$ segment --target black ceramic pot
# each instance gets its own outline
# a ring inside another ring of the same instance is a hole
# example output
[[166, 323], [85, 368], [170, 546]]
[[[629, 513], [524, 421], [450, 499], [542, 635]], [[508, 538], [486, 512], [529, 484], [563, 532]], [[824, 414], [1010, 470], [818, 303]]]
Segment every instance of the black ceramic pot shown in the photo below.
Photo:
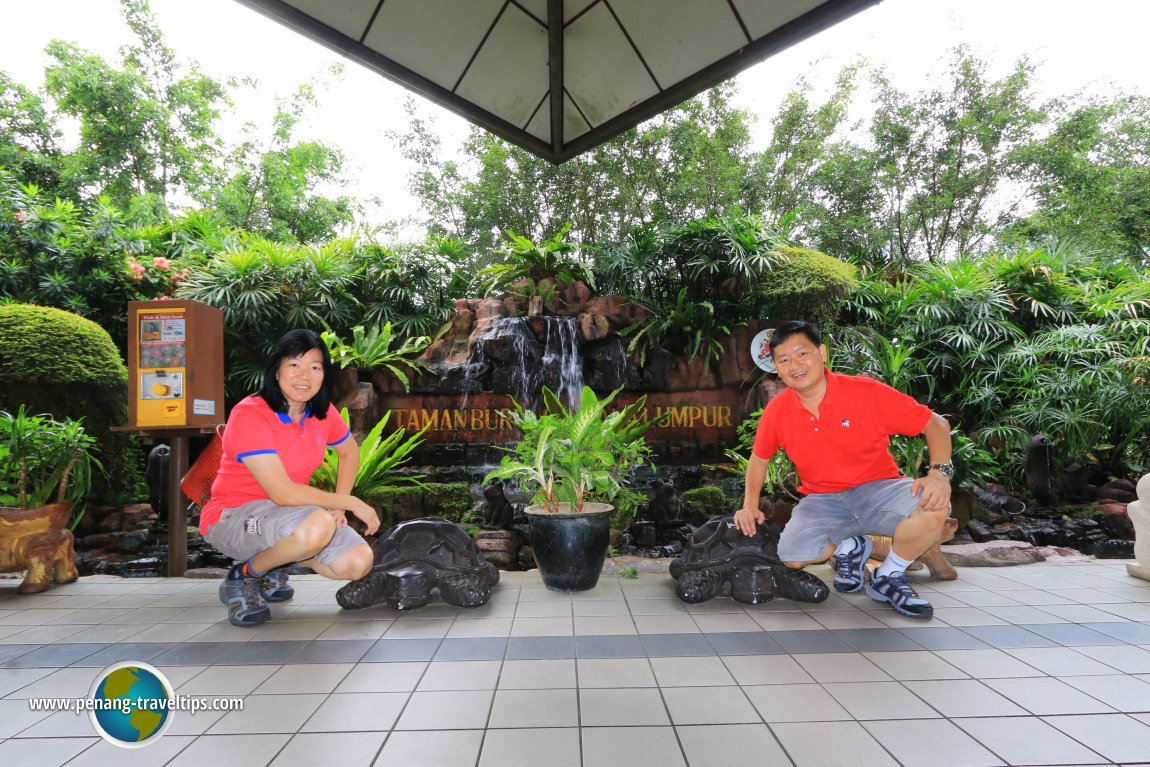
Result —
[[585, 503], [583, 512], [576, 513], [566, 512], [570, 504], [562, 503], [558, 514], [546, 512], [543, 506], [530, 506], [525, 509], [529, 520], [529, 537], [533, 553], [545, 586], [550, 589], [562, 591], [586, 591], [596, 586], [607, 554], [610, 530], [610, 521], [613, 505], [598, 503]]

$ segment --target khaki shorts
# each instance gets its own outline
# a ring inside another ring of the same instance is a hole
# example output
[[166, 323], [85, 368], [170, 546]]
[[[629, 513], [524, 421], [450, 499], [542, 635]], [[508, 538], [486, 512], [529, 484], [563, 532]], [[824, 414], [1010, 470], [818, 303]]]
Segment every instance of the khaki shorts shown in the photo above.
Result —
[[[245, 560], [271, 547], [284, 538], [292, 534], [309, 515], [323, 508], [316, 506], [301, 506], [283, 507], [267, 499], [254, 501], [224, 510], [218, 522], [207, 531], [203, 538], [213, 547], [235, 560]], [[349, 526], [340, 526], [327, 546], [313, 558], [328, 566], [357, 546], [367, 542]]]

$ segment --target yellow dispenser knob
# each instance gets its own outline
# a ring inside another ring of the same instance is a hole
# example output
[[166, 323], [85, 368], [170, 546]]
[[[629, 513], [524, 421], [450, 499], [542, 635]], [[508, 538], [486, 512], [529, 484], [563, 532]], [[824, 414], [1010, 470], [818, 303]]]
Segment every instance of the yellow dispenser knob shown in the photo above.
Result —
[[165, 396], [169, 394], [171, 390], [169, 386], [164, 384], [156, 384], [152, 386], [152, 393], [157, 396]]

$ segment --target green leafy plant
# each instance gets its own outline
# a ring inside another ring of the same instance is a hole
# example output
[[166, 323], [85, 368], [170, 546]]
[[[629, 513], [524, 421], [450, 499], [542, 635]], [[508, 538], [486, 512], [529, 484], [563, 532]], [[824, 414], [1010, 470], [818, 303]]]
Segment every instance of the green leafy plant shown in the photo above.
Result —
[[716, 315], [715, 305], [708, 301], [691, 301], [686, 287], [678, 292], [673, 304], [667, 305], [639, 298], [631, 299], [651, 313], [650, 319], [640, 324], [633, 325], [623, 330], [620, 334], [632, 336], [627, 353], [638, 354], [640, 365], [644, 364], [651, 349], [674, 349], [688, 360], [702, 357], [705, 371], [709, 372], [711, 364], [720, 360], [725, 352], [723, 342], [732, 330], [732, 326], [722, 323]]
[[[530, 281], [535, 292], [526, 295], [538, 294], [547, 280], [565, 284], [582, 281], [594, 290], [595, 284], [594, 274], [590, 265], [577, 259], [581, 246], [564, 239], [572, 229], [569, 222], [551, 239], [537, 244], [528, 238], [510, 231], [497, 253], [504, 258], [501, 262], [482, 269], [476, 276], [476, 282], [485, 296], [524, 280]], [[518, 287], [519, 293], [523, 295], [526, 288]]]
[[24, 509], [40, 507], [52, 501], [70, 501], [80, 510], [90, 491], [93, 472], [102, 470], [102, 466], [94, 456], [95, 441], [86, 434], [80, 421], [73, 420], [57, 421], [45, 414], [29, 415], [22, 405], [15, 414], [0, 410], [0, 505]]
[[510, 454], [504, 457], [499, 467], [487, 475], [484, 480], [514, 478], [525, 489], [532, 485], [538, 488], [537, 497], [549, 513], [558, 513], [560, 503], [568, 503], [573, 511], [582, 512], [586, 501], [613, 502], [625, 492], [622, 482], [632, 468], [648, 460], [651, 451], [644, 438], [645, 433], [664, 419], [644, 419], [645, 396], [618, 410], [608, 411], [621, 389], [600, 400], [590, 387], [584, 387], [577, 410], [569, 413], [554, 392], [543, 387], [544, 412], [541, 416], [513, 402], [513, 409], [502, 413], [523, 435]]
[[[408, 437], [404, 429], [399, 428], [386, 437], [382, 435], [392, 414], [389, 410], [359, 444], [360, 463], [351, 494], [361, 498], [372, 498], [382, 489], [401, 485], [422, 486], [423, 475], [399, 475], [395, 470], [409, 461], [412, 452], [422, 443], [427, 427]], [[313, 475], [311, 485], [334, 493], [339, 467], [339, 457], [333, 450], [326, 453], [324, 462]], [[345, 407], [340, 413], [346, 423], [348, 415]]]
[[628, 565], [618, 564], [615, 571], [617, 576], [630, 579], [637, 579], [639, 572], [637, 566], [633, 565]]
[[341, 368], [352, 368], [365, 371], [377, 368], [386, 368], [400, 380], [406, 390], [410, 390], [410, 380], [404, 370], [417, 373], [429, 372], [425, 366], [411, 358], [426, 349], [431, 343], [430, 336], [406, 337], [396, 349], [391, 348], [398, 339], [389, 322], [365, 332], [364, 326], [355, 326], [352, 330], [353, 337], [350, 344], [344, 342], [342, 338], [330, 331], [321, 332], [321, 337], [328, 346], [333, 362]]

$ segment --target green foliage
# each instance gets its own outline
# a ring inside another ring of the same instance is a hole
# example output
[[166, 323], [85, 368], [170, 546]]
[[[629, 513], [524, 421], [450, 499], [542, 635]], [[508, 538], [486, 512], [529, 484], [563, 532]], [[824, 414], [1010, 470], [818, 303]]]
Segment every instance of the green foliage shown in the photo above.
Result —
[[74, 505], [74, 518], [78, 520], [91, 489], [93, 472], [102, 468], [95, 456], [95, 441], [86, 434], [80, 422], [69, 419], [58, 421], [45, 414], [29, 415], [22, 405], [14, 414], [0, 410], [0, 506], [14, 506], [21, 509], [36, 508], [53, 501], [71, 501]]
[[[422, 443], [427, 427], [415, 434], [408, 436], [403, 428], [397, 429], [388, 436], [383, 438], [383, 433], [391, 414], [389, 410], [359, 444], [359, 467], [350, 494], [362, 498], [373, 498], [384, 488], [397, 486], [420, 485], [423, 475], [400, 474], [395, 471], [410, 460], [410, 454]], [[324, 462], [312, 476], [312, 486], [334, 493], [338, 476], [339, 458], [335, 451], [327, 450]], [[345, 407], [341, 412], [341, 417], [347, 422], [347, 411]]]
[[679, 499], [685, 509], [697, 510], [700, 517], [708, 518], [724, 514], [730, 510], [731, 502], [721, 488], [713, 485], [706, 485], [686, 490], [680, 494]]
[[637, 566], [629, 565], [617, 564], [615, 572], [617, 577], [632, 579], [637, 579], [639, 572]]
[[683, 288], [676, 297], [674, 304], [666, 305], [632, 297], [635, 303], [647, 309], [651, 316], [642, 323], [625, 328], [620, 334], [632, 336], [627, 352], [638, 356], [639, 365], [645, 364], [650, 350], [655, 349], [674, 352], [689, 360], [702, 357], [705, 371], [709, 371], [712, 362], [719, 362], [724, 352], [723, 340], [731, 333], [732, 327], [720, 323], [716, 317], [715, 305], [708, 301], [693, 302], [688, 299], [687, 288]]
[[538, 294], [545, 282], [569, 284], [581, 280], [593, 289], [596, 283], [590, 265], [579, 260], [581, 245], [564, 240], [571, 230], [571, 223], [566, 223], [554, 237], [537, 244], [531, 240], [510, 230], [502, 245], [496, 252], [501, 257], [500, 261], [483, 269], [476, 276], [475, 281], [482, 295], [489, 295], [507, 288], [517, 281], [527, 281], [529, 294]]
[[530, 484], [538, 488], [543, 505], [552, 513], [557, 512], [559, 503], [569, 503], [574, 511], [582, 512], [585, 501], [612, 502], [624, 492], [622, 481], [633, 467], [648, 460], [650, 452], [643, 435], [661, 420], [643, 420], [645, 396], [619, 410], [609, 412], [607, 408], [614, 402], [619, 390], [600, 400], [589, 387], [584, 387], [577, 411], [568, 412], [554, 392], [544, 386], [544, 414], [538, 415], [515, 402], [513, 409], [502, 414], [523, 434], [510, 455], [504, 456], [500, 466], [484, 478], [485, 483], [493, 479], [516, 479], [525, 490]]
[[821, 252], [795, 247], [779, 247], [773, 267], [762, 277], [761, 294], [772, 316], [780, 320], [798, 318], [813, 322], [822, 327], [831, 327], [836, 320], [845, 300], [854, 292], [858, 284], [858, 268]]
[[474, 538], [474, 531], [479, 531], [479, 520], [472, 512], [472, 499], [469, 486], [463, 483], [422, 483], [415, 485], [384, 486], [379, 488], [367, 499], [378, 508], [385, 527], [410, 519], [421, 517], [437, 517], [463, 525]]
[[329, 349], [333, 362], [341, 368], [352, 368], [364, 371], [382, 367], [393, 373], [402, 383], [406, 391], [410, 391], [410, 382], [403, 368], [415, 373], [428, 372], [427, 367], [411, 358], [430, 346], [431, 339], [426, 336], [405, 339], [398, 349], [391, 348], [396, 339], [392, 332], [391, 324], [386, 322], [382, 328], [377, 327], [365, 333], [363, 325], [352, 328], [353, 339], [351, 344], [345, 344], [341, 338], [329, 331], [322, 332], [321, 336]]

